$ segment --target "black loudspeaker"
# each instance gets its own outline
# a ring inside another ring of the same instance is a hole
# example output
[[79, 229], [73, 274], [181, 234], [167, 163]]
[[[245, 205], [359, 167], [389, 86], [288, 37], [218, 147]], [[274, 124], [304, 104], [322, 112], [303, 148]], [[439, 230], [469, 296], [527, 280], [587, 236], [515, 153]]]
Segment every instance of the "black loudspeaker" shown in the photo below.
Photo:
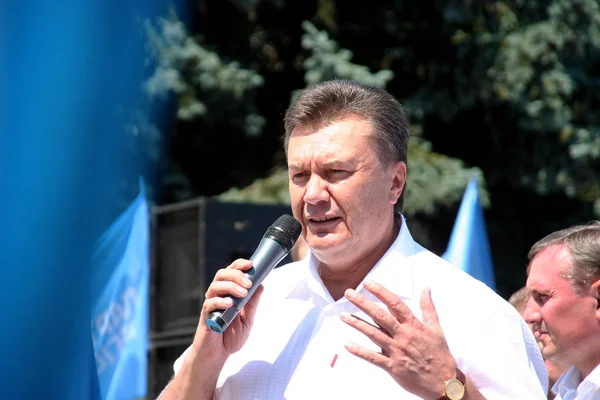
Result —
[[[291, 214], [290, 207], [285, 205], [261, 205], [223, 202], [210, 198], [200, 198], [188, 201], [152, 208], [151, 243], [150, 316], [150, 338], [148, 384], [148, 398], [155, 398], [166, 385], [173, 374], [172, 364], [191, 343], [198, 323], [205, 292], [218, 269], [225, 267], [238, 258], [249, 258], [267, 229], [282, 214]], [[290, 261], [289, 254], [282, 264]]]

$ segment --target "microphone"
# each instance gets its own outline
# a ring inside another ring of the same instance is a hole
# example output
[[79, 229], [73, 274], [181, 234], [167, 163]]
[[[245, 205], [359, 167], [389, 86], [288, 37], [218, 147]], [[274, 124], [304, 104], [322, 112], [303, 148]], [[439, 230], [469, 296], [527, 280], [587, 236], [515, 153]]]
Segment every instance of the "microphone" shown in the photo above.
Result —
[[253, 283], [247, 294], [244, 298], [240, 298], [229, 296], [233, 301], [233, 305], [225, 310], [216, 310], [211, 313], [206, 321], [207, 326], [216, 333], [223, 333], [240, 311], [253, 295], [256, 290], [264, 279], [285, 257], [293, 247], [302, 230], [301, 224], [294, 218], [291, 215], [285, 214], [280, 217], [268, 228], [255, 251], [250, 258], [254, 265], [245, 273], [246, 277]]

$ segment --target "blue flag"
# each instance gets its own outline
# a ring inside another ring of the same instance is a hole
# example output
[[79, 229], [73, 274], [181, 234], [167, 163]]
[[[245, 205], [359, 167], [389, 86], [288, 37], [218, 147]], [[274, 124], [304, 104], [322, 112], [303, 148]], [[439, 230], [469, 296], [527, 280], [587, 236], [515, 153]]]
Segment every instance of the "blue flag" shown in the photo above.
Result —
[[446, 251], [442, 257], [465, 272], [488, 285], [491, 289], [496, 290], [494, 272], [483, 211], [480, 202], [476, 177], [472, 177], [464, 194]]
[[147, 369], [149, 294], [149, 221], [148, 208], [142, 181], [139, 195], [122, 215], [108, 228], [99, 241], [94, 252], [91, 290], [92, 296], [92, 313], [91, 330], [101, 395], [103, 400], [131, 400], [144, 397], [147, 391]]

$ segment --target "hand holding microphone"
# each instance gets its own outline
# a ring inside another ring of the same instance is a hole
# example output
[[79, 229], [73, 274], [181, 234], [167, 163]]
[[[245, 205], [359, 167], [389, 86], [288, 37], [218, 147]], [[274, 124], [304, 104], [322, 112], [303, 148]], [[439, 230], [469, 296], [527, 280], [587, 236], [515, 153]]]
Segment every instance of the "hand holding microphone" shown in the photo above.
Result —
[[241, 297], [225, 296], [226, 302], [232, 304], [229, 307], [213, 311], [206, 320], [207, 326], [213, 331], [219, 333], [223, 333], [245, 305], [251, 298], [264, 279], [285, 257], [293, 247], [301, 232], [302, 228], [299, 222], [289, 215], [285, 214], [280, 217], [268, 228], [254, 253], [250, 258], [252, 262], [252, 266], [249, 270], [245, 271], [245, 276], [252, 284], [248, 290], [246, 295]]

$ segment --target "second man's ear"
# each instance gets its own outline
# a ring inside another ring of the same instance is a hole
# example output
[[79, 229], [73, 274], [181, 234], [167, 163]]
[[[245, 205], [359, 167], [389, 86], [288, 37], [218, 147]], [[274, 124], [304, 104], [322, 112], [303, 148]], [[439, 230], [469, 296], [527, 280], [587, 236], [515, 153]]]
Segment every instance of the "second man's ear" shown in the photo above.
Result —
[[595, 298], [596, 302], [596, 308], [600, 310], [600, 279], [598, 279], [594, 282], [593, 282], [590, 288], [590, 294]]

